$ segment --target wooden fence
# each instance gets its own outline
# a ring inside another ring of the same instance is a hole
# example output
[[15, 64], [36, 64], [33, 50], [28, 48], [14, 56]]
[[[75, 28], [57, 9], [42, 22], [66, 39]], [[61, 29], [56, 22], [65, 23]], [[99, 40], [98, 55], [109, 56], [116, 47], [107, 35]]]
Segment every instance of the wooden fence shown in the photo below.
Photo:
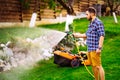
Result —
[[14, 22], [18, 22], [22, 21], [21, 8], [20, 2], [17, 0], [0, 0], [0, 22], [10, 22], [8, 21]]
[[[44, 18], [57, 18], [55, 17], [59, 16], [60, 13], [59, 12], [55, 12], [55, 10], [49, 9], [47, 6], [49, 5], [45, 2], [44, 2], [41, 0], [39, 2], [35, 2], [38, 0], [30, 0], [29, 9], [25, 10], [27, 9], [24, 9], [22, 3], [21, 4], [20, 0], [0, 0], [0, 22], [21, 22], [25, 21], [30, 20], [31, 17], [33, 12], [36, 11], [37, 13], [37, 21], [39, 21]], [[76, 13], [76, 11], [80, 12], [84, 12], [86, 9], [88, 7], [96, 3], [96, 1], [94, 0], [75, 0], [74, 6], [73, 7], [75, 11]], [[66, 16], [67, 13], [66, 10], [63, 9], [62, 12], [63, 16]], [[56, 10], [60, 10], [62, 8], [56, 8]]]

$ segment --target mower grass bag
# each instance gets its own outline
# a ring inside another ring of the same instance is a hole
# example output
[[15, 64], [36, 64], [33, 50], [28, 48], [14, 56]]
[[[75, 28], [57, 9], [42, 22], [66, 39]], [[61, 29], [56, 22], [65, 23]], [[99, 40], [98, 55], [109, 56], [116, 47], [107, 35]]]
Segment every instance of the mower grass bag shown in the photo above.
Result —
[[54, 51], [54, 63], [59, 65], [63, 67], [67, 66], [72, 67], [77, 67], [81, 65], [82, 65], [82, 61], [80, 57], [78, 56], [80, 55], [74, 55], [66, 51], [67, 52], [63, 51], [61, 51], [57, 50], [59, 51]]

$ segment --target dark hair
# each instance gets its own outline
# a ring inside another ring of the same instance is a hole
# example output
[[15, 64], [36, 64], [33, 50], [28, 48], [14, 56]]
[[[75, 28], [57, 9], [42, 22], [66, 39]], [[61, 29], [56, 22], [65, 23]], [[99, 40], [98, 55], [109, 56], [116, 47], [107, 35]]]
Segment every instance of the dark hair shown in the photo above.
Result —
[[96, 9], [94, 7], [90, 7], [85, 11], [89, 11], [88, 12], [96, 14]]

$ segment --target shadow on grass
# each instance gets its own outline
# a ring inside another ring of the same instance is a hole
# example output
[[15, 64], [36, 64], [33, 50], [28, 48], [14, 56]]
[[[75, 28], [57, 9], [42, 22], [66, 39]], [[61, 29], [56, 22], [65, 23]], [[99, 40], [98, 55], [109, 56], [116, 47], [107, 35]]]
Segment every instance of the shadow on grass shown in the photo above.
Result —
[[109, 31], [105, 31], [105, 38], [110, 39], [108, 38], [113, 38], [119, 36], [120, 33], [116, 32]]

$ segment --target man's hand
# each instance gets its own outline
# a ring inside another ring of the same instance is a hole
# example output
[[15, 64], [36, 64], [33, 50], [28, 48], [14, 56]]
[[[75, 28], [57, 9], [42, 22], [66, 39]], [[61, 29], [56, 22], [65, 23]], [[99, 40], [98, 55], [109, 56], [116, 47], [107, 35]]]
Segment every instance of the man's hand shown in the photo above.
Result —
[[80, 33], [73, 33], [74, 37], [79, 38], [80, 37]]
[[74, 37], [79, 38], [86, 38], [86, 34], [84, 33], [85, 34], [77, 33], [73, 33]]
[[97, 54], [100, 54], [101, 52], [100, 48], [99, 50], [98, 48], [96, 51]]

